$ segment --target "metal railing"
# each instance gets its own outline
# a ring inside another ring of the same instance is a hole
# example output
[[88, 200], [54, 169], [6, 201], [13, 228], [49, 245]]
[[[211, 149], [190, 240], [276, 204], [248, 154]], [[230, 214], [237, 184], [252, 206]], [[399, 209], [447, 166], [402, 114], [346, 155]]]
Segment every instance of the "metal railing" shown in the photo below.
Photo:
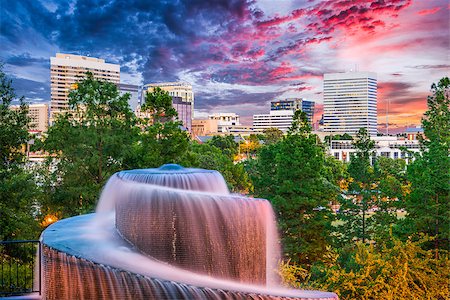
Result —
[[41, 293], [41, 245], [39, 240], [13, 240], [9, 241], [0, 241], [0, 297], [20, 295], [31, 293]]

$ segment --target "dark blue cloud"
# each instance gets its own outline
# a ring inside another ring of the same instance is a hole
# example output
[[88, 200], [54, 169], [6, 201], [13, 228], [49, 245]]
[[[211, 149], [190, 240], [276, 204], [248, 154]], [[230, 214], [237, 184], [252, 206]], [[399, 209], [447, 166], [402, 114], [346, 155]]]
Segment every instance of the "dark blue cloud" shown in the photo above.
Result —
[[69, 9], [71, 1], [56, 2], [57, 7], [55, 12], [50, 11], [38, 1], [9, 1], [4, 3], [2, 18], [2, 37], [15, 44], [26, 38], [24, 31], [30, 27], [59, 47], [63, 52], [86, 54], [108, 58], [113, 62], [122, 64], [126, 63], [131, 54], [138, 57], [138, 71], [142, 72], [146, 81], [161, 80], [173, 80], [178, 70], [193, 67], [202, 62], [207, 53], [193, 51], [192, 47], [196, 40], [216, 34], [218, 32], [210, 32], [210, 27], [225, 31], [230, 22], [244, 16], [247, 5], [245, 1], [177, 1], [173, 2], [163, 1], [112, 1], [78, 0], [73, 9]]
[[49, 82], [39, 82], [27, 79], [22, 78], [12, 77], [12, 85], [15, 90], [16, 96], [20, 98], [20, 97], [24, 96], [27, 102], [50, 102], [50, 86]]
[[49, 58], [45, 58], [33, 57], [27, 52], [21, 54], [8, 57], [5, 61], [5, 63], [11, 65], [15, 66], [22, 67], [38, 64], [46, 67], [49, 68], [50, 66]]
[[[271, 92], [251, 93], [236, 89], [226, 91], [228, 92], [223, 95], [219, 95], [216, 93], [206, 92], [200, 91], [195, 94], [196, 99], [199, 98], [199, 101], [196, 100], [196, 108], [203, 110], [211, 110], [216, 107], [225, 106], [229, 106], [247, 104], [261, 105], [275, 99], [280, 96], [283, 92]], [[243, 99], [246, 99], [244, 104]]]

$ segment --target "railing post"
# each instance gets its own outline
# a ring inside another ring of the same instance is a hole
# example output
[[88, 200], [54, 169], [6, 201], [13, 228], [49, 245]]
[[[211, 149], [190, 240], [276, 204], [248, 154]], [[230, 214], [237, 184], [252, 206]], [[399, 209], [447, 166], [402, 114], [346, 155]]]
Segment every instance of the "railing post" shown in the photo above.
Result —
[[38, 247], [38, 261], [39, 267], [38, 265], [39, 275], [39, 295], [41, 295], [42, 291], [42, 257], [42, 245], [40, 241], [39, 240]]
[[[2, 251], [0, 259], [1, 267], [1, 274], [0, 297], [15, 296], [37, 292], [42, 296], [42, 264], [41, 260], [42, 254], [42, 248], [40, 240], [11, 240], [9, 241], [0, 241], [0, 245], [6, 245], [5, 252]], [[39, 273], [38, 284], [35, 291], [34, 278], [36, 269]], [[31, 287], [28, 278], [29, 270], [31, 273]], [[36, 256], [39, 261], [35, 262]], [[37, 245], [37, 252], [34, 245]], [[36, 263], [40, 264], [37, 266], [34, 264]]]

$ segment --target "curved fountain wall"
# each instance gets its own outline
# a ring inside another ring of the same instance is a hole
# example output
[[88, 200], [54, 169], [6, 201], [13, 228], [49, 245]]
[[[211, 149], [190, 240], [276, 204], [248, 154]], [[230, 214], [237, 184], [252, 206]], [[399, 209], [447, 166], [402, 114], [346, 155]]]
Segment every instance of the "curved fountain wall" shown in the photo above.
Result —
[[220, 172], [196, 169], [186, 169], [176, 165], [165, 165], [158, 169], [124, 171], [114, 174], [105, 186], [95, 214], [66, 219], [52, 225], [42, 234], [43, 255], [44, 298], [49, 299], [288, 299], [338, 299], [335, 294], [326, 292], [291, 290], [278, 287], [276, 264], [280, 254], [273, 211], [268, 201], [230, 194]]

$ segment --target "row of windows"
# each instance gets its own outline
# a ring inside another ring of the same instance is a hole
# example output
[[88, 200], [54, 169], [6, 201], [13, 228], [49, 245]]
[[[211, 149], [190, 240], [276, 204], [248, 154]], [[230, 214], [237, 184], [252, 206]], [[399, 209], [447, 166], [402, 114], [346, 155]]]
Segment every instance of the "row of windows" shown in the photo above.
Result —
[[324, 97], [324, 103], [334, 103], [347, 104], [345, 103], [351, 104], [356, 102], [360, 102], [364, 103], [370, 101], [375, 101], [378, 99], [375, 97], [367, 96], [353, 97], [342, 95], [337, 95], [334, 97]]
[[361, 119], [372, 119], [376, 120], [377, 119], [377, 115], [375, 114], [369, 114], [361, 112], [362, 113], [358, 113], [354, 112], [356, 113], [348, 113], [346, 114], [342, 113], [328, 114], [324, 114], [324, 121], [335, 120], [342, 120]]
[[[402, 151], [403, 152], [393, 152], [393, 158], [396, 159], [402, 158], [403, 159], [408, 158], [409, 156], [407, 153]], [[347, 152], [342, 152], [342, 158], [343, 160], [347, 160], [347, 158], [349, 158], [355, 153], [349, 153], [350, 155], [350, 157], [348, 155], [347, 157]], [[391, 156], [391, 152], [382, 152], [381, 151], [380, 156], [390, 158]], [[334, 157], [339, 160], [341, 157], [340, 152], [334, 152]]]
[[293, 123], [289, 122], [261, 122], [253, 121], [253, 123], [255, 126], [258, 125], [265, 126], [263, 125], [268, 125], [285, 126], [289, 126]]
[[57, 65], [51, 65], [51, 70], [59, 71], [78, 70], [82, 71], [85, 70], [101, 72], [115, 73], [119, 74], [121, 72], [119, 71], [114, 71], [103, 69], [90, 68], [82, 67], [71, 66]]
[[336, 118], [330, 117], [326, 119], [324, 119], [324, 122], [328, 124], [329, 123], [334, 123], [332, 124], [340, 123], [347, 124], [363, 122], [370, 122], [370, 121], [374, 122], [378, 119], [375, 117], [376, 118], [372, 117], [372, 118], [365, 116], [358, 116], [360, 117], [348, 118]]
[[324, 86], [325, 84], [340, 85], [359, 84], [363, 83], [366, 84], [369, 82], [372, 83], [377, 82], [376, 80], [369, 78], [357, 78], [353, 79], [325, 79], [324, 82]]
[[337, 113], [335, 114], [342, 113], [347, 113], [345, 114], [361, 111], [366, 111], [369, 113], [371, 112], [376, 113], [376, 109], [375, 106], [372, 110], [370, 107], [366, 106], [346, 106], [348, 107], [342, 106], [336, 106], [336, 105], [332, 107], [327, 107], [324, 109], [324, 113], [332, 114]]
[[358, 85], [324, 85], [324, 91], [341, 90], [356, 90], [354, 89], [360, 90], [364, 90], [368, 89], [373, 90], [377, 90], [377, 85], [367, 84], [360, 84]]

